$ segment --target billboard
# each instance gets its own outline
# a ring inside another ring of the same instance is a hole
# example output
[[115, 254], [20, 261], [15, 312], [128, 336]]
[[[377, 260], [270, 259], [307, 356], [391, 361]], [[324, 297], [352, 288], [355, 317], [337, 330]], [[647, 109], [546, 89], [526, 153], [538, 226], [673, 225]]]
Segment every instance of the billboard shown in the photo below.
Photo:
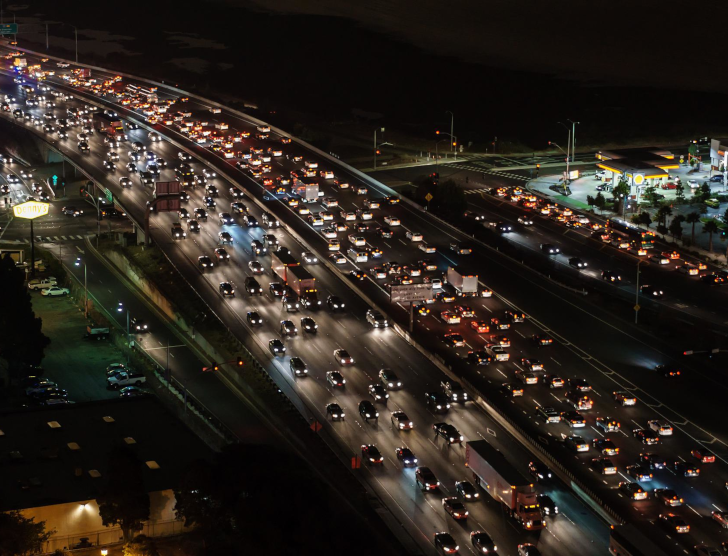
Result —
[[13, 212], [15, 217], [27, 219], [34, 219], [43, 216], [48, 215], [49, 211], [49, 203], [46, 203], [34, 201], [29, 201], [13, 206]]
[[433, 289], [431, 284], [413, 284], [409, 285], [392, 285], [390, 291], [390, 302], [410, 302], [423, 301], [433, 299]]

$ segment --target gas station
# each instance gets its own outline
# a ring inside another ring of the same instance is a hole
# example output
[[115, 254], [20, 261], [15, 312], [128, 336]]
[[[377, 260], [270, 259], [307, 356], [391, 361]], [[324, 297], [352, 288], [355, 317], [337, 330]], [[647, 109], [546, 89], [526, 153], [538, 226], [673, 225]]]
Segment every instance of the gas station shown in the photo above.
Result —
[[658, 188], [669, 179], [669, 170], [680, 168], [679, 161], [675, 161], [675, 155], [669, 150], [653, 147], [641, 148], [605, 150], [597, 152], [596, 157], [599, 161], [596, 166], [606, 173], [603, 181], [616, 183], [622, 179], [630, 186], [630, 195], [639, 201], [639, 196], [646, 187], [654, 186]]

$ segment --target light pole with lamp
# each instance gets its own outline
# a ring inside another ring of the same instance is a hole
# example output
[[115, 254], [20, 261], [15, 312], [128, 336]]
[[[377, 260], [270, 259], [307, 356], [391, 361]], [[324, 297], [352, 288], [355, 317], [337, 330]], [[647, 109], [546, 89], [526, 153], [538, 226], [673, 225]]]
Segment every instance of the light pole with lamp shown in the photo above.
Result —
[[131, 364], [130, 363], [130, 352], [132, 347], [130, 339], [130, 317], [129, 310], [124, 308], [123, 302], [119, 301], [117, 307], [117, 312], [120, 313], [126, 311], [126, 332], [128, 349], [127, 356], [127, 365]]
[[571, 154], [572, 162], [575, 162], [575, 126], [581, 123], [579, 121], [575, 122], [569, 119], [568, 121], [572, 124], [571, 142], [572, 144], [571, 150]]
[[[448, 110], [446, 113], [451, 115], [451, 128], [450, 137], [454, 137], [454, 113]], [[453, 146], [452, 150], [456, 152], [456, 146], [454, 143]]]
[[77, 257], [75, 262], [75, 266], [79, 267], [83, 262], [84, 272], [84, 294], [85, 292], [84, 301], [84, 315], [86, 319], [88, 316], [88, 300], [87, 277], [87, 266], [85, 262], [86, 261], [82, 261], [81, 257]]
[[639, 301], [639, 284], [640, 272], [639, 268], [641, 263], [644, 262], [644, 259], [638, 261], [637, 266], [636, 284], [635, 297], [635, 304], [634, 308], [635, 314], [635, 324], [639, 323], [638, 322], [638, 311], [640, 310]]
[[[549, 145], [553, 145], [557, 147], [560, 151], [566, 155], [566, 174], [564, 178], [564, 189], [566, 190], [567, 185], [570, 174], [570, 168], [569, 155], [568, 150], [566, 151], [559, 145], [552, 141], [549, 141]], [[570, 142], [570, 137], [569, 140]]]
[[[374, 133], [374, 137], [373, 150], [374, 148], [373, 157], [373, 168], [376, 169], [377, 157], [378, 153], [377, 132], [377, 128], [375, 128]], [[385, 127], [380, 127], [382, 128], [378, 128], [383, 134], [385, 131]]]

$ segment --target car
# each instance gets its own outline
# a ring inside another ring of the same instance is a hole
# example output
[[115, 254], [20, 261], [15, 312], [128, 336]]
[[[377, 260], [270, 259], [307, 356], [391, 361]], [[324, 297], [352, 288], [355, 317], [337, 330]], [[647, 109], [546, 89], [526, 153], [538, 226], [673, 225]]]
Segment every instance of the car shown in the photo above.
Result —
[[615, 456], [619, 454], [619, 448], [608, 438], [595, 438], [592, 442], [593, 447], [601, 454], [607, 456]]
[[[260, 285], [256, 279], [249, 275], [245, 280], [245, 291], [250, 295], [263, 295], [263, 289]], [[276, 284], [274, 285], [280, 286], [280, 284]]]
[[344, 255], [340, 252], [334, 252], [329, 255], [329, 259], [335, 264], [339, 265], [346, 264], [347, 261]]
[[334, 351], [334, 358], [341, 366], [348, 365], [353, 365], [355, 362], [353, 357], [349, 355], [346, 349], [339, 348]]
[[615, 420], [608, 417], [596, 417], [596, 427], [607, 433], [620, 431], [620, 423]]
[[[466, 244], [455, 242], [450, 243], [450, 249], [454, 251], [460, 255], [472, 255], [472, 247]], [[421, 249], [426, 244], [423, 242], [419, 244]]]
[[45, 288], [40, 291], [42, 296], [52, 297], [65, 296], [70, 294], [70, 290], [68, 288], [64, 288], [56, 286], [50, 286], [52, 287]]
[[714, 520], [724, 529], [728, 529], [728, 512], [724, 511], [712, 511], [711, 515]]
[[388, 320], [384, 316], [381, 312], [373, 309], [368, 309], [366, 315], [366, 319], [369, 324], [375, 328], [385, 328], [389, 326]]
[[215, 248], [214, 253], [216, 257], [219, 262], [229, 262], [230, 256], [224, 248]]
[[230, 233], [226, 231], [223, 231], [218, 233], [218, 242], [223, 245], [229, 244], [232, 245], [233, 243], [233, 239]]
[[249, 324], [256, 326], [262, 325], [263, 324], [263, 320], [259, 313], [256, 311], [249, 311], [247, 314], [247, 320]]
[[657, 365], [654, 370], [661, 376], [667, 378], [679, 378], [681, 375], [681, 371], [673, 367], [666, 365]]
[[588, 392], [592, 390], [591, 385], [584, 379], [577, 378], [573, 379], [567, 379], [567, 385], [569, 389], [574, 390], [581, 392]]
[[333, 388], [340, 387], [345, 387], [346, 381], [339, 371], [328, 371], [326, 374], [327, 381]]
[[669, 436], [673, 435], [673, 428], [671, 424], [665, 421], [657, 420], [651, 420], [647, 422], [649, 428], [657, 432], [661, 436]]
[[565, 397], [567, 402], [571, 405], [578, 411], [584, 411], [592, 409], [593, 405], [592, 399], [587, 396], [582, 392], [578, 390], [571, 390], [566, 393]]
[[464, 439], [464, 438], [457, 429], [452, 424], [444, 423], [435, 423], [433, 426], [436, 436], [442, 437], [450, 444], [457, 443], [461, 443]]
[[423, 490], [434, 490], [440, 487], [440, 482], [429, 467], [418, 467], [415, 471], [415, 484]]
[[671, 513], [667, 513], [665, 514], [660, 514], [658, 518], [659, 523], [667, 530], [679, 534], [689, 533], [690, 527], [681, 517]]
[[258, 240], [253, 240], [251, 243], [251, 250], [253, 254], [257, 256], [264, 255], [268, 253], [268, 248], [263, 245], [263, 243]]
[[626, 468], [627, 473], [638, 481], [646, 482], [648, 481], [652, 481], [654, 475], [651, 473], [640, 464], [635, 464], [633, 465], [628, 465]]
[[469, 513], [462, 502], [456, 497], [451, 496], [453, 497], [447, 497], [442, 499], [442, 503], [444, 510], [456, 520], [464, 520], [468, 518]]
[[345, 309], [346, 305], [342, 299], [335, 295], [330, 295], [327, 299], [327, 305], [331, 311], [341, 311]]
[[385, 402], [389, 399], [389, 395], [384, 387], [380, 384], [369, 384], [368, 391], [370, 395], [374, 400], [374, 401], [387, 403]]
[[331, 403], [326, 405], [326, 418], [331, 417], [331, 421], [340, 421], [344, 419], [346, 415], [340, 405], [336, 403]]
[[534, 545], [530, 543], [523, 544], [519, 544], [517, 547], [517, 556], [541, 556], [541, 553], [538, 548]]
[[510, 397], [522, 397], [524, 392], [523, 388], [515, 385], [511, 383], [503, 383], [501, 386], [501, 391], [506, 395]]
[[281, 298], [282, 305], [284, 309], [288, 312], [296, 312], [300, 309], [300, 304], [296, 295], [291, 291], [287, 291]]
[[678, 495], [674, 490], [666, 488], [655, 488], [653, 492], [656, 499], [660, 500], [665, 506], [672, 507], [676, 507], [681, 506], [684, 502], [684, 500], [678, 496]]
[[187, 225], [187, 229], [192, 233], [199, 233], [200, 231], [200, 226], [198, 221], [196, 220], [188, 220]]
[[128, 386], [124, 387], [119, 390], [119, 394], [120, 398], [129, 398], [149, 396], [148, 392], [141, 389], [140, 387], [131, 385], [133, 386]]
[[[392, 424], [396, 429], [401, 430], [411, 430], [413, 427], [413, 422], [409, 418], [404, 411], [397, 410], [392, 412], [391, 413], [391, 420]], [[372, 388], [370, 385], [370, 393]]]
[[203, 271], [206, 270], [213, 268], [213, 264], [212, 259], [208, 256], [203, 255], [198, 257], [198, 264]]
[[440, 316], [443, 321], [448, 324], [459, 324], [461, 321], [461, 317], [452, 311], [442, 311]]
[[251, 271], [254, 275], [259, 275], [264, 273], [264, 269], [262, 265], [259, 261], [255, 260], [248, 262], [248, 266]]
[[370, 464], [383, 464], [383, 457], [378, 449], [375, 445], [371, 444], [361, 446], [362, 455], [362, 459]]
[[37, 394], [42, 393], [50, 389], [55, 389], [59, 388], [57, 384], [49, 379], [46, 378], [32, 377], [32, 380], [28, 381], [27, 385], [25, 390], [26, 396], [32, 397]]
[[697, 460], [702, 463], [713, 463], [717, 460], [714, 454], [705, 448], [698, 448], [691, 450], [691, 456]]
[[567, 411], [561, 413], [561, 421], [566, 423], [572, 428], [584, 428], [586, 424], [585, 418], [577, 411]]
[[701, 275], [699, 276], [700, 281], [709, 285], [720, 286], [725, 283], [725, 278], [719, 274], [713, 273]]
[[640, 294], [657, 299], [661, 299], [664, 295], [664, 291], [655, 286], [646, 284], [640, 286]]
[[569, 264], [574, 267], [580, 269], [587, 268], [588, 264], [581, 259], [577, 257], [573, 257], [569, 259]]
[[545, 494], [539, 494], [537, 498], [541, 511], [544, 516], [553, 516], [559, 513], [558, 507], [554, 501], [551, 497]]
[[417, 464], [418, 460], [410, 449], [406, 447], [399, 447], [394, 450], [399, 461], [401, 461], [404, 467], [413, 466]]
[[534, 334], [531, 338], [536, 345], [540, 347], [544, 347], [549, 346], [553, 344], [553, 338], [546, 334]]
[[[542, 406], [538, 406], [536, 409], [536, 416], [543, 420], [546, 424], [557, 424], [561, 422], [561, 414], [552, 407]], [[526, 373], [521, 373], [521, 375], [528, 375], [533, 373], [528, 372]], [[527, 385], [528, 383], [527, 378], [522, 379]]]
[[449, 347], [464, 347], [465, 343], [463, 336], [457, 333], [448, 333], [443, 335], [442, 339], [445, 344]]
[[196, 208], [194, 211], [195, 218], [200, 221], [207, 221], [208, 216], [207, 212], [204, 208], [200, 207], [201, 208]]
[[617, 273], [611, 270], [602, 270], [601, 275], [602, 279], [606, 281], [614, 283], [621, 281], [621, 276]]
[[149, 331], [148, 324], [143, 320], [137, 317], [131, 317], [130, 322], [130, 329], [137, 333], [144, 333]]
[[[699, 544], [694, 547], [696, 556], [722, 556], [723, 553], [718, 550], [717, 548], [703, 544]], [[728, 544], [724, 541], [724, 551]], [[713, 512], [714, 514], [717, 512]]]
[[450, 409], [451, 405], [449, 399], [443, 394], [439, 392], [425, 392], [426, 405], [430, 408], [430, 410], [436, 413], [445, 413]]
[[636, 501], [639, 500], [646, 500], [648, 497], [648, 492], [643, 489], [638, 483], [625, 481], [619, 483], [619, 490], [626, 494], [629, 498]]
[[674, 461], [669, 467], [678, 475], [692, 478], [699, 477], [700, 473], [700, 469], [697, 465], [686, 462], [680, 461]]
[[564, 442], [566, 446], [577, 452], [589, 452], [589, 446], [588, 442], [578, 435], [573, 435], [575, 436], [570, 436], [565, 439]]
[[289, 363], [290, 371], [297, 377], [304, 377], [308, 376], [308, 368], [305, 362], [299, 357], [292, 357]]
[[459, 549], [459, 545], [455, 541], [453, 537], [449, 533], [445, 532], [439, 532], [434, 534], [434, 543], [437, 550], [444, 554], [454, 554], [458, 553]]
[[545, 254], [550, 255], [554, 255], [560, 253], [560, 249], [551, 244], [540, 244], [540, 248]]
[[656, 254], [649, 257], [649, 260], [653, 262], [657, 263], [660, 265], [665, 265], [670, 263], [671, 261], [669, 257], [662, 255], [661, 255]]
[[281, 340], [276, 338], [277, 339], [271, 339], [268, 344], [270, 352], [276, 357], [285, 355], [286, 351], [286, 347]]
[[625, 406], [632, 406], [636, 405], [637, 400], [635, 396], [624, 391], [614, 391], [613, 394], [613, 399], [617, 402], [624, 407]]
[[553, 374], [545, 374], [542, 379], [543, 384], [548, 386], [551, 389], [559, 389], [564, 388], [565, 382], [562, 378], [557, 375]]
[[371, 402], [367, 400], [362, 400], [359, 404], [359, 412], [361, 417], [367, 422], [371, 419], [378, 420], [379, 413]]
[[643, 444], [652, 445], [658, 444], [660, 440], [659, 436], [654, 430], [638, 428], [633, 430], [633, 436], [642, 442]]
[[599, 457], [591, 460], [591, 464], [594, 469], [600, 473], [605, 475], [610, 474], [617, 474], [617, 468], [608, 457]]
[[537, 481], [544, 481], [551, 478], [551, 470], [545, 465], [539, 461], [531, 461], [528, 465], [528, 472], [535, 477]]
[[402, 388], [403, 384], [397, 375], [391, 370], [387, 368], [384, 368], [379, 371], [379, 379], [382, 385], [389, 390], [394, 390]]
[[67, 216], [76, 217], [80, 216], [83, 214], [83, 210], [79, 209], [74, 206], [64, 206], [62, 209], [62, 213]]
[[658, 470], [667, 468], [667, 461], [663, 458], [657, 454], [648, 452], [649, 453], [640, 453], [638, 461], [641, 465], [644, 464], [647, 468], [652, 469]]
[[724, 179], [724, 175], [720, 174], [716, 174], [716, 175], [711, 176], [708, 181], [711, 182], [718, 182], [723, 183], [725, 178]]
[[290, 320], [280, 320], [281, 330], [281, 334], [285, 336], [296, 335], [298, 332], [298, 330], [294, 323]]

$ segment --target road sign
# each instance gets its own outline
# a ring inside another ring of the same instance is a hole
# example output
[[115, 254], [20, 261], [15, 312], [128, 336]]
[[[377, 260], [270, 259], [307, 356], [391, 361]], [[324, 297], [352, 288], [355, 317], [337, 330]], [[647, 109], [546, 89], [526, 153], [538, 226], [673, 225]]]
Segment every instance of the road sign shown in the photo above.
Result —
[[14, 35], [18, 33], [18, 23], [9, 23], [7, 24], [0, 24], [0, 35]]
[[31, 220], [49, 214], [49, 203], [46, 203], [34, 201], [29, 201], [13, 206], [13, 212], [15, 217], [27, 219]]
[[169, 181], [167, 182], [155, 182], [154, 193], [155, 198], [167, 195], [177, 195], [181, 192], [180, 181]]
[[320, 422], [316, 421], [314, 421], [310, 426], [311, 430], [315, 431], [313, 432], [318, 432], [322, 429], [322, 425]]
[[637, 304], [634, 306], [634, 310], [637, 311], [639, 311], [641, 307], [639, 306], [641, 305]]
[[113, 193], [110, 189], [106, 189], [105, 194], [108, 201], [113, 203]]
[[433, 290], [431, 284], [413, 284], [409, 285], [391, 285], [390, 302], [404, 302], [423, 301], [433, 299]]
[[429, 202], [433, 199], [433, 195], [430, 193], [428, 193], [425, 197], [426, 201]]

